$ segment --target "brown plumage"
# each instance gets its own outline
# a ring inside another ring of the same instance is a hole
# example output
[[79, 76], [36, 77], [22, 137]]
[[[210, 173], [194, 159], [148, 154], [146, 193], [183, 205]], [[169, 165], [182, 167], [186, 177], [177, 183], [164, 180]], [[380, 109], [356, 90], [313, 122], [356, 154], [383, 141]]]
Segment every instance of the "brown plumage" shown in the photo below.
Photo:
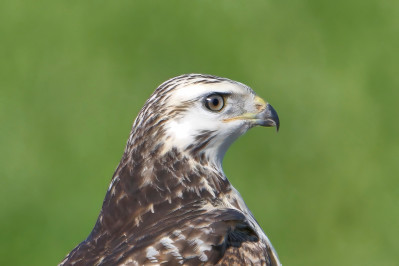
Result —
[[258, 97], [249, 87], [235, 81], [208, 75], [190, 74], [180, 76], [167, 81], [160, 86], [148, 100], [135, 121], [123, 156], [115, 172], [104, 200], [102, 208], [94, 228], [88, 237], [67, 255], [60, 265], [205, 265], [280, 265], [277, 255], [267, 238], [240, 196], [225, 176], [221, 167], [222, 158], [229, 145], [239, 136], [253, 126], [279, 126], [278, 117], [273, 108]]

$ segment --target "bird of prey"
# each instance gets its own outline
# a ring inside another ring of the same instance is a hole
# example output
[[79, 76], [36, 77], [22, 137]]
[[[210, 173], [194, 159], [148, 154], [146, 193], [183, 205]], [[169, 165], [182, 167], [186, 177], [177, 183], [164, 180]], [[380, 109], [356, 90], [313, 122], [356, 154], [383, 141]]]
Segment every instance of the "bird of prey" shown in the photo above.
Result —
[[134, 123], [123, 155], [109, 186], [97, 221], [90, 235], [66, 256], [61, 265], [281, 265], [277, 255], [269, 240], [244, 202], [238, 191], [229, 182], [222, 169], [222, 160], [227, 149], [238, 137], [254, 126], [279, 127], [279, 121], [276, 111], [249, 87], [241, 83], [225, 78], [200, 74], [187, 74], [170, 79], [159, 86], [145, 104]]

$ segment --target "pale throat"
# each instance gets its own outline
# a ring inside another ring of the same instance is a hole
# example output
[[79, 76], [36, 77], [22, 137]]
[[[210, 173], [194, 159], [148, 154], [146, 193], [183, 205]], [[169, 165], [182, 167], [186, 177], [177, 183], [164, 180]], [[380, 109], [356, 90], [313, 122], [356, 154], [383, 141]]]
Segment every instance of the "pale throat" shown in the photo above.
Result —
[[[179, 152], [186, 153], [188, 157], [192, 157], [196, 155], [201, 155], [198, 153], [203, 153], [208, 163], [216, 168], [223, 173], [222, 164], [225, 153], [234, 141], [246, 132], [249, 129], [242, 123], [236, 123], [235, 127], [227, 126], [228, 125], [219, 121], [208, 121], [204, 122], [200, 120], [190, 120], [188, 117], [177, 121], [171, 120], [165, 126], [165, 137], [163, 149], [163, 153], [165, 153], [169, 150], [176, 148]], [[198, 137], [205, 131], [213, 132], [211, 133], [209, 138], [200, 140]], [[197, 147], [196, 153], [198, 154], [189, 153]]]

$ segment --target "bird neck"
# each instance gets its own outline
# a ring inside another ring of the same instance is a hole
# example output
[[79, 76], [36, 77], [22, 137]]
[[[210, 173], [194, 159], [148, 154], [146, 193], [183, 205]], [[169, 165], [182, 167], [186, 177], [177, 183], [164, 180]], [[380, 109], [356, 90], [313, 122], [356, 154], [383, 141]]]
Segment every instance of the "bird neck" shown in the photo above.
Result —
[[193, 204], [200, 206], [210, 203], [214, 205], [223, 195], [231, 192], [232, 186], [223, 173], [217, 166], [205, 161], [199, 161], [187, 153], [173, 149], [161, 155], [153, 151], [153, 156], [149, 156], [147, 151], [142, 151], [136, 148], [131, 150], [127, 149], [114, 175], [103, 203], [102, 210], [92, 234], [101, 231], [112, 231], [130, 228], [140, 228], [148, 219], [152, 219], [151, 213], [156, 213], [160, 215], [166, 215], [183, 206]]

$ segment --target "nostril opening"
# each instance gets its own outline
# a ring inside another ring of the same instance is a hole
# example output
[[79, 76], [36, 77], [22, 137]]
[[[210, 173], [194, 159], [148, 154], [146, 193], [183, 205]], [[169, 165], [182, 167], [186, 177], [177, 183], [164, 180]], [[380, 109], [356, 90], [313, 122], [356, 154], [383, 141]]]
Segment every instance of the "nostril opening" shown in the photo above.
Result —
[[260, 111], [264, 110], [266, 106], [262, 104], [255, 104], [256, 109], [259, 111]]

